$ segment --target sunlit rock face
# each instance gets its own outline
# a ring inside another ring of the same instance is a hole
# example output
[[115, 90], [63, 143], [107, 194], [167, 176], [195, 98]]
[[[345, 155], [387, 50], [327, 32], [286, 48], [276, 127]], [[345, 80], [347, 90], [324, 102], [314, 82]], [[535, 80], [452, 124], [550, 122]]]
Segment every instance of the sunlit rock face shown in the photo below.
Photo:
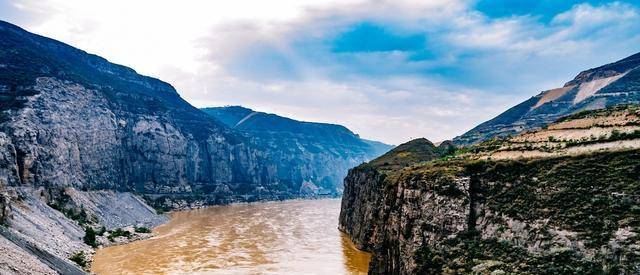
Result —
[[560, 88], [545, 91], [517, 105], [494, 118], [478, 126], [453, 140], [456, 144], [465, 145], [481, 142], [496, 137], [503, 137], [516, 134], [523, 131], [538, 128], [554, 121], [560, 117], [585, 110], [600, 109], [622, 104], [640, 104], [640, 52], [616, 62], [584, 71]]
[[80, 190], [105, 189], [137, 192], [164, 206], [185, 206], [323, 195], [338, 195], [342, 190], [341, 180], [347, 169], [369, 159], [389, 146], [365, 142], [342, 126], [332, 125], [333, 131], [326, 131], [324, 136], [302, 131], [311, 125], [295, 122], [303, 128], [290, 128], [285, 134], [277, 129], [256, 131], [231, 128], [183, 100], [171, 85], [156, 79], [139, 75], [135, 71], [53, 40], [35, 35], [7, 23], [0, 23], [0, 103], [2, 108], [0, 164], [3, 168], [0, 177], [6, 184], [63, 188], [72, 187]]
[[226, 185], [237, 192], [250, 193], [259, 186], [266, 186], [278, 180], [261, 162], [259, 151], [246, 147], [242, 139], [181, 99], [170, 85], [155, 79], [138, 75], [131, 69], [110, 63], [105, 60], [52, 40], [30, 34], [12, 25], [2, 24], [0, 28], [2, 35], [2, 78], [0, 84], [3, 88], [2, 128], [10, 142], [15, 162], [4, 166], [17, 170], [17, 175], [6, 179], [8, 183], [33, 186], [62, 187], [73, 187], [77, 189], [99, 189], [104, 188], [154, 194], [209, 193], [218, 185]]

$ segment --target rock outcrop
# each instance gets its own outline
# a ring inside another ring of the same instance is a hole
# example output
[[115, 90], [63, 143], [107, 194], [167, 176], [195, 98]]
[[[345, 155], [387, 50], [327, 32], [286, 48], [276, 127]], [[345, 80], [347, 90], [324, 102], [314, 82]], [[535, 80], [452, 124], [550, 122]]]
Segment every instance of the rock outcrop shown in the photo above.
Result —
[[[349, 234], [357, 246], [373, 253], [370, 269], [370, 274], [548, 274], [552, 273], [573, 274], [636, 274], [640, 272], [640, 184], [640, 146], [578, 151], [573, 154], [553, 154], [544, 156], [496, 159], [487, 158], [486, 150], [508, 148], [524, 138], [535, 138], [555, 130], [565, 130], [567, 125], [577, 126], [571, 129], [589, 132], [603, 127], [626, 127], [626, 122], [635, 117], [635, 106], [626, 110], [614, 109], [579, 114], [562, 120], [537, 134], [533, 132], [514, 137], [501, 146], [489, 142], [437, 160], [417, 162], [386, 170], [374, 167], [364, 171], [366, 164], [352, 170], [345, 182], [345, 192], [340, 220], [340, 229]], [[605, 135], [602, 140], [578, 139], [571, 146], [582, 146], [609, 142], [610, 135]], [[564, 145], [560, 144], [547, 150], [560, 150]], [[633, 140], [638, 136], [628, 135], [624, 139]]]
[[459, 145], [475, 144], [496, 137], [503, 137], [538, 128], [555, 121], [560, 117], [586, 110], [602, 109], [622, 104], [640, 104], [640, 52], [616, 62], [582, 72], [572, 80], [566, 83], [563, 87], [546, 91], [513, 107], [496, 117], [479, 125], [466, 133], [454, 139], [455, 143]]
[[420, 138], [398, 146], [382, 156], [350, 170], [345, 180], [345, 188], [342, 199], [341, 211], [339, 218], [339, 229], [349, 235], [358, 249], [372, 251], [377, 240], [378, 223], [384, 214], [384, 207], [387, 202], [385, 195], [390, 191], [388, 182], [393, 180], [393, 172], [414, 164], [429, 161], [444, 155], [448, 152], [448, 148], [444, 147], [439, 148], [426, 139]]
[[0, 274], [31, 274], [54, 275], [58, 274], [58, 273], [42, 262], [35, 256], [25, 251], [20, 247], [7, 239], [3, 237], [0, 237], [0, 263]]

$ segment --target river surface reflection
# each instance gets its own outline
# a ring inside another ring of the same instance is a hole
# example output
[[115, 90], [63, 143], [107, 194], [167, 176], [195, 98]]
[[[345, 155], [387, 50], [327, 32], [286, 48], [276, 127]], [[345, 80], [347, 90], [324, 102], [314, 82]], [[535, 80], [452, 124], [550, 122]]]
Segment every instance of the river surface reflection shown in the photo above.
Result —
[[350, 240], [337, 230], [338, 217], [340, 209], [340, 200], [334, 199], [258, 203], [211, 207], [204, 209], [176, 212], [171, 214], [171, 221], [153, 230], [159, 235], [153, 238], [124, 245], [105, 248], [98, 251], [95, 256], [92, 271], [98, 274], [362, 274], [366, 273], [370, 255], [354, 248]]

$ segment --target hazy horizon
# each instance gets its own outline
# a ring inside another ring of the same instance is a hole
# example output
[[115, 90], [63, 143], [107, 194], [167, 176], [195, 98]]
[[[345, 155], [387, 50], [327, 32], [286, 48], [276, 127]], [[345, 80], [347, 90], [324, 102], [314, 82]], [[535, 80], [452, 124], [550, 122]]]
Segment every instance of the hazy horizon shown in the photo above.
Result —
[[41, 1], [0, 0], [0, 18], [36, 33], [56, 39], [172, 84], [184, 99], [197, 107], [238, 105], [299, 120], [341, 124], [365, 138], [397, 145], [412, 138], [425, 137], [435, 142], [453, 138], [541, 91], [561, 86], [581, 71], [615, 61], [640, 51], [640, 6], [632, 1], [506, 1], [502, 0], [368, 1], [299, 1], [211, 3], [199, 0], [174, 3], [150, 1], [113, 1], [107, 2], [47, 0]]

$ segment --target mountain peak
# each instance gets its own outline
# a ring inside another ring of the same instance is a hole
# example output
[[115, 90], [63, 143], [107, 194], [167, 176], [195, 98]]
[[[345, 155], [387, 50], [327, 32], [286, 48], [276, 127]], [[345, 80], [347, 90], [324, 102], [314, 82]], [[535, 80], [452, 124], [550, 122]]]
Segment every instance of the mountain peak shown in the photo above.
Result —
[[101, 57], [84, 51], [56, 40], [31, 33], [15, 25], [4, 21], [0, 21], [0, 36], [4, 38], [0, 40], [0, 65], [0, 81], [13, 85], [32, 85], [35, 77], [55, 77], [60, 79], [93, 86], [108, 87], [114, 90], [134, 90], [140, 93], [151, 93], [164, 92], [176, 97], [177, 92], [170, 84], [152, 77], [140, 75], [133, 69], [125, 66], [112, 63]]
[[640, 52], [615, 62], [581, 72], [572, 80], [568, 82], [562, 87], [545, 91], [511, 108], [494, 118], [481, 124], [464, 134], [454, 139], [455, 144], [467, 145], [476, 143], [496, 137], [503, 137], [516, 134], [520, 132], [541, 127], [550, 123], [561, 117], [585, 110], [595, 110], [623, 104], [640, 104]]
[[623, 74], [640, 66], [640, 53], [637, 53], [630, 56], [620, 60], [616, 62], [610, 63], [605, 65], [580, 72], [574, 79], [566, 83], [564, 87], [574, 86], [583, 83], [591, 81], [598, 79], [606, 78], [618, 75]]
[[397, 146], [388, 152], [366, 164], [368, 166], [385, 169], [386, 170], [396, 170], [416, 163], [433, 160], [441, 155], [438, 149], [432, 142], [425, 138], [418, 138]]

